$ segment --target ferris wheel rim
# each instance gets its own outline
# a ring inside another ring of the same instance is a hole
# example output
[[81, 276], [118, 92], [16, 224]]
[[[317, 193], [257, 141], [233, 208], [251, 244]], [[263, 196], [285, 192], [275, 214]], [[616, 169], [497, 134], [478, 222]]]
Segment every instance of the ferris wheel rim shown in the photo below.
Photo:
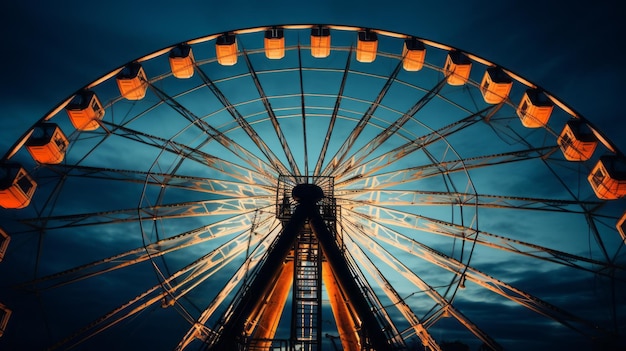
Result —
[[[78, 94], [88, 88], [90, 89], [98, 86], [102, 82], [111, 78], [118, 74], [126, 65], [126, 64], [105, 75], [84, 87], [78, 90], [67, 99], [62, 102], [43, 117], [35, 124], [50, 120], [69, 103], [76, 94]], [[137, 62], [144, 62], [163, 55], [173, 47], [180, 44], [187, 44], [191, 43], [195, 44], [213, 40], [221, 34], [214, 34], [202, 37], [179, 43], [169, 47], [161, 49], [130, 62], [128, 63]], [[474, 184], [466, 166], [464, 165], [462, 167], [469, 178], [467, 187], [473, 188], [473, 191], [467, 191], [464, 193], [461, 191], [455, 191], [455, 193], [470, 195], [474, 194], [473, 205], [475, 207], [475, 211], [478, 212], [479, 204], [479, 196], [483, 194], [474, 188]], [[144, 233], [143, 224], [145, 219], [149, 219], [152, 214], [157, 212], [152, 212], [148, 211], [144, 213], [140, 212], [143, 210], [142, 206], [144, 199], [144, 193], [140, 196], [136, 210], [138, 211], [138, 216], [137, 216], [139, 224], [142, 228], [141, 231], [144, 238], [148, 235]], [[464, 283], [460, 280], [466, 276], [465, 272], [470, 266], [469, 261], [471, 258], [471, 253], [469, 258], [464, 264], [464, 270], [462, 274], [455, 273], [451, 275], [453, 281], [447, 287], [454, 287], [454, 292]], [[161, 156], [160, 155], [169, 151], [163, 146], [160, 150], [159, 155], [154, 158], [154, 161], [144, 176], [144, 192], [146, 187], [148, 187], [149, 183], [148, 178], [154, 174], [158, 174], [160, 172], [153, 172], [153, 168], [157, 169], [159, 168], [155, 165]], [[18, 141], [4, 157], [3, 161], [9, 160], [24, 144], [32, 132], [30, 128], [25, 135], [21, 137]], [[547, 91], [551, 100], [565, 110], [565, 112], [576, 118], [580, 119], [589, 124], [586, 119], [578, 114], [566, 105], [550, 95]], [[263, 27], [258, 27], [250, 28], [238, 31], [238, 29], [232, 32], [236, 34], [245, 34], [262, 31], [270, 27], [265, 26]], [[227, 135], [233, 132], [233, 131], [243, 129], [237, 126], [234, 122], [231, 121], [231, 128], [223, 128], [219, 127], [216, 129]], [[474, 229], [476, 233], [468, 240], [472, 245], [476, 245], [480, 232], [477, 223], [475, 227], [469, 226], [468, 229]], [[456, 153], [457, 157], [464, 164], [464, 160], [460, 155], [455, 148], [452, 143], [445, 138], [441, 139], [448, 145], [452, 153]], [[337, 26], [328, 26], [334, 29], [341, 30], [357, 31], [364, 28]], [[620, 154], [611, 142], [604, 138], [605, 139], [600, 141], [610, 150]], [[386, 36], [396, 37], [404, 35], [396, 33], [373, 29], [373, 30], [382, 35], [388, 35]], [[426, 41], [431, 46], [449, 50], [456, 49], [435, 42]], [[486, 65], [490, 66], [495, 64], [468, 53], [475, 60], [481, 62]], [[443, 295], [443, 299], [447, 302], [448, 305], [452, 305], [455, 293], [453, 293], [451, 297], [447, 297], [447, 293]], [[270, 122], [270, 117], [256, 118], [255, 122], [260, 124]], [[523, 85], [529, 86], [530, 82], [520, 77], [516, 78], [514, 77], [517, 81]], [[287, 29], [294, 27], [311, 28], [307, 25], [302, 26], [290, 25], [281, 25], [280, 27]], [[176, 142], [177, 133], [172, 136], [163, 142]], [[114, 106], [118, 101], [122, 101], [121, 96], [119, 99], [107, 103], [107, 106]], [[166, 206], [168, 203], [158, 201], [151, 206]], [[475, 271], [469, 272], [475, 275], [473, 279], [479, 280], [480, 272]], [[468, 84], [476, 88], [480, 85], [478, 82], [472, 80]], [[116, 125], [105, 121], [101, 125], [116, 128]], [[351, 117], [346, 115], [345, 119], [353, 121], [357, 121], [359, 117]], [[438, 131], [437, 130], [426, 125], [425, 127], [434, 133]], [[439, 318], [436, 313], [430, 315], [435, 321]], [[385, 127], [382, 123], [376, 127], [381, 131]], [[163, 171], [164, 175], [168, 173], [174, 174], [170, 169]], [[467, 239], [459, 239], [462, 245], [465, 245]], [[345, 69], [346, 73], [357, 73], [359, 72]], [[597, 132], [593, 126], [590, 126], [594, 129], [594, 133], [598, 136], [601, 136], [600, 132]], [[269, 98], [279, 98], [282, 96], [276, 95], [270, 95]], [[176, 162], [181, 162], [185, 161], [181, 156], [180, 161], [172, 161], [172, 166]], [[260, 71], [256, 73], [266, 73], [270, 74], [273, 72], [268, 70], [267, 72], [263, 71]], [[199, 121], [205, 120], [206, 116], [199, 116]], [[441, 314], [448, 311], [448, 309], [441, 308]], [[240, 102], [237, 104], [245, 104], [252, 100], [245, 100], [247, 101]], [[298, 174], [292, 174], [292, 177], [296, 178], [302, 175]], [[54, 218], [51, 216], [43, 218], [45, 220], [50, 220]], [[514, 108], [512, 103], [507, 101], [506, 104], [507, 104]], [[268, 169], [272, 166], [270, 161], [267, 165]], [[238, 145], [239, 148], [245, 149], [244, 145]], [[148, 244], [144, 243], [144, 247], [147, 251]], [[575, 255], [569, 257], [569, 258], [577, 259]], [[258, 50], [258, 52], [252, 54], [259, 54], [263, 51]], [[245, 120], [250, 115], [243, 115]], [[184, 128], [188, 128], [192, 126], [191, 123]], [[159, 240], [158, 234], [154, 243]], [[357, 233], [358, 229], [350, 229]], [[487, 232], [483, 234], [489, 236], [490, 233]], [[162, 278], [167, 281], [165, 274]], [[395, 214], [400, 215], [400, 210]], [[511, 72], [507, 71], [507, 73], [515, 75]], [[387, 107], [382, 104], [379, 105], [382, 107]], [[404, 139], [411, 139], [408, 137], [404, 137]], [[162, 104], [164, 100], [162, 99], [160, 103]], [[463, 226], [462, 226], [457, 230], [461, 230]], [[461, 249], [461, 253], [463, 253], [464, 249]], [[299, 46], [296, 50], [300, 51]], [[343, 98], [347, 98], [347, 96], [342, 96]], [[184, 130], [181, 129], [181, 135]], [[204, 200], [195, 200], [199, 202]], [[583, 205], [581, 207], [587, 206], [587, 204]], [[555, 132], [551, 133], [556, 136]], [[243, 55], [247, 55], [245, 51]], [[407, 132], [407, 136], [411, 134]], [[148, 242], [149, 244], [153, 244], [152, 242]], [[153, 261], [151, 257], [149, 261]], [[462, 259], [460, 263], [464, 263]], [[549, 129], [549, 126], [544, 128]], [[349, 203], [352, 200], [348, 199]], [[456, 279], [457, 276], [461, 278], [457, 279]], [[578, 200], [576, 196], [573, 197]], [[470, 201], [470, 208], [472, 203]], [[148, 232], [149, 228], [145, 231]], [[533, 87], [537, 87], [535, 84]], [[433, 164], [437, 162], [433, 161]], [[255, 171], [252, 168], [251, 171]], [[308, 174], [304, 175], [308, 177]], [[271, 186], [267, 187], [271, 189]], [[467, 206], [467, 203], [463, 205]], [[432, 223], [436, 223], [434, 220]], [[164, 257], [163, 255], [158, 257]], [[161, 196], [159, 195], [157, 199]], [[142, 217], [144, 215], [147, 217]], [[454, 313], [459, 313], [458, 311]], [[375, 125], [372, 121], [373, 125]], [[590, 200], [589, 204], [591, 204]]]

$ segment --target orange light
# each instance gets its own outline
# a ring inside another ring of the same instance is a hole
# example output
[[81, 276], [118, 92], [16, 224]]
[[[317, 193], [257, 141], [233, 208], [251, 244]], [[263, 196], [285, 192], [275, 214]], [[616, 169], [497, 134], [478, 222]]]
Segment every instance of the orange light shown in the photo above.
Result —
[[185, 44], [181, 44], [171, 49], [169, 56], [169, 61], [172, 73], [176, 78], [183, 79], [191, 78], [194, 73], [193, 58], [193, 54], [190, 46]]
[[102, 119], [105, 113], [105, 111], [95, 93], [91, 91], [82, 91], [75, 96], [72, 100], [65, 108], [69, 118], [75, 128], [84, 131], [96, 130], [100, 125], [97, 121]]
[[571, 161], [584, 161], [590, 159], [596, 149], [597, 143], [597, 139], [587, 124], [580, 120], [575, 119], [567, 122], [557, 140], [558, 145], [559, 145], [566, 160]]
[[285, 55], [285, 40], [284, 36], [283, 29], [279, 28], [272, 28], [265, 32], [264, 44], [265, 54], [268, 59], [282, 59]]
[[365, 63], [371, 63], [376, 59], [378, 39], [377, 38], [377, 34], [368, 30], [363, 31], [359, 31], [358, 34], [356, 57], [357, 61]]
[[59, 164], [64, 158], [65, 152], [69, 144], [69, 142], [66, 136], [56, 124], [50, 123], [43, 123], [38, 125], [34, 128], [33, 132], [25, 144], [28, 151], [36, 162], [44, 164]]
[[23, 208], [29, 205], [37, 185], [28, 174], [24, 168], [16, 164], [8, 164], [1, 167], [0, 170], [0, 206], [9, 209], [16, 209]]
[[129, 100], [140, 100], [144, 98], [147, 88], [147, 81], [145, 73], [142, 66], [138, 62], [133, 62], [124, 67], [117, 76], [116, 79], [120, 93], [123, 97]]
[[512, 87], [512, 78], [501, 69], [496, 67], [488, 67], [484, 75], [480, 87], [481, 92], [485, 101], [490, 104], [497, 104], [506, 100]]
[[554, 105], [547, 96], [537, 89], [527, 89], [518, 106], [516, 112], [523, 125], [528, 128], [537, 128], [542, 127], [547, 124], [548, 121], [553, 110]]
[[444, 67], [444, 73], [447, 77], [447, 83], [450, 85], [457, 86], [464, 85], [467, 81], [469, 79], [472, 63], [468, 56], [457, 50], [453, 50], [448, 53]]
[[311, 55], [316, 58], [325, 58], [330, 55], [331, 41], [330, 30], [326, 27], [315, 27], [311, 29]]
[[[262, 340], [255, 344], [261, 349], [267, 350], [271, 346], [271, 341], [264, 341], [274, 337], [284, 309], [285, 304], [288, 298], [293, 283], [294, 271], [294, 261], [290, 260], [285, 263], [275, 283], [268, 299], [263, 299], [267, 302], [261, 306], [262, 310], [255, 328], [253, 340]], [[252, 319], [257, 319], [253, 317]]]
[[415, 38], [411, 38], [405, 40], [402, 53], [403, 59], [403, 69], [407, 71], [418, 71], [422, 69], [424, 63], [426, 51], [423, 43]]
[[608, 200], [617, 199], [626, 196], [626, 161], [622, 158], [612, 155], [606, 155], [601, 157], [589, 175], [588, 180], [598, 198]]
[[332, 270], [330, 265], [327, 261], [323, 261], [322, 266], [322, 274], [323, 282], [326, 288], [332, 312], [336, 322], [338, 332], [341, 338], [341, 342], [344, 350], [361, 350], [361, 346], [359, 336], [356, 330], [358, 322], [354, 320], [355, 314], [351, 312], [342, 292], [338, 282]]
[[219, 36], [216, 40], [216, 57], [219, 64], [227, 66], [235, 65], [237, 62], [237, 58], [238, 50], [237, 45], [236, 38], [234, 34], [226, 34]]

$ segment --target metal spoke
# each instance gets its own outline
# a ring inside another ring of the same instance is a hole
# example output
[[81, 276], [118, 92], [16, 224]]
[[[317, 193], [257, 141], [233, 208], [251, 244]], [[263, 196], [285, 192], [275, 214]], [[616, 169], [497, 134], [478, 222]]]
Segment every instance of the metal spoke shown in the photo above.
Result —
[[247, 133], [250, 138], [256, 145], [265, 157], [272, 165], [276, 173], [287, 174], [289, 173], [285, 166], [281, 162], [258, 134], [233, 105], [228, 100], [226, 97], [217, 86], [199, 66], [196, 66], [198, 73], [207, 86], [227, 110], [243, 130]]
[[266, 186], [238, 181], [233, 181], [178, 174], [149, 172], [125, 169], [102, 168], [98, 167], [58, 164], [60, 165], [43, 165], [41, 166], [51, 170], [60, 176], [102, 179], [116, 181], [146, 184], [160, 187], [177, 188], [200, 192], [205, 192], [224, 196], [239, 197], [255, 195], [274, 195], [274, 191], [270, 186]]
[[467, 117], [430, 133], [422, 136], [371, 160], [342, 174], [337, 175], [338, 179], [337, 183], [356, 178], [362, 178], [399, 161], [401, 159], [433, 143], [445, 140], [445, 138], [484, 119], [483, 113], [493, 111], [494, 107], [489, 107], [484, 110]]
[[505, 195], [483, 194], [414, 190], [405, 190], [385, 189], [381, 187], [372, 188], [339, 190], [335, 192], [339, 204], [343, 200], [348, 200], [355, 203], [359, 203], [363, 206], [371, 204], [377, 206], [451, 206], [474, 206], [486, 208], [512, 209], [542, 211], [554, 211], [570, 213], [587, 213], [582, 208], [592, 208], [601, 204], [597, 201], [589, 201], [509, 196]]
[[459, 276], [463, 276], [482, 287], [506, 298], [574, 330], [583, 334], [596, 333], [605, 334], [607, 332], [595, 324], [580, 317], [574, 315], [543, 300], [484, 273], [476, 269], [400, 233], [368, 219], [354, 219], [367, 227], [369, 232], [372, 236], [393, 246], [398, 249], [445, 269]]
[[359, 165], [366, 157], [370, 155], [403, 126], [407, 122], [412, 118], [439, 93], [446, 83], [446, 79], [444, 78], [422, 97], [405, 113], [360, 149], [345, 160], [335, 169], [334, 174], [343, 174]]
[[612, 273], [610, 269], [626, 270], [626, 267], [618, 266], [611, 262], [605, 262], [549, 248], [500, 235], [477, 230], [473, 228], [415, 214], [374, 205], [362, 206], [356, 202], [351, 205], [347, 203], [343, 208], [348, 209], [358, 217], [371, 221], [376, 221], [382, 224], [398, 226], [438, 235], [441, 235], [497, 249], [555, 263], [600, 275], [610, 276]]
[[347, 236], [348, 240], [344, 240], [350, 253], [356, 260], [376, 281], [378, 285], [384, 292], [394, 305], [409, 323], [414, 332], [420, 339], [424, 345], [428, 345], [433, 350], [442, 350], [422, 324], [410, 307], [393, 287], [393, 286], [385, 277], [363, 250], [353, 241], [351, 236]]
[[[493, 350], [502, 350], [501, 346], [459, 311], [448, 300], [416, 274], [404, 264], [381, 246], [371, 239], [370, 231], [364, 228], [358, 221], [354, 221], [349, 217], [345, 217], [344, 223], [353, 234], [351, 237], [370, 252], [395, 271], [402, 275], [408, 282], [414, 285], [423, 292], [436, 303], [437, 303], [440, 309], [429, 316], [424, 325], [427, 329], [439, 319], [444, 312], [448, 312], [456, 318], [459, 322], [465, 326], [477, 337], [486, 344]], [[427, 338], [426, 334], [419, 337]]]
[[274, 196], [248, 196], [246, 197], [178, 203], [156, 205], [147, 207], [123, 209], [107, 211], [51, 216], [44, 218], [27, 218], [20, 221], [38, 229], [45, 224], [47, 229], [54, 229], [96, 225], [101, 225], [128, 222], [165, 220], [164, 219], [210, 216], [235, 215], [274, 205]]
[[275, 131], [292, 171], [284, 174], [293, 174], [296, 176], [300, 176], [301, 174], [290, 148], [269, 100], [262, 87], [256, 72], [252, 65], [248, 56], [247, 52], [243, 49], [243, 56], [246, 62], [248, 69], [256, 87], [262, 102], [271, 121]]
[[[46, 289], [55, 288], [108, 272], [137, 264], [188, 247], [204, 243], [211, 240], [246, 231], [252, 226], [253, 213], [247, 213], [239, 215], [166, 238], [148, 244], [119, 254], [39, 278], [20, 284], [19, 287], [36, 287], [39, 292]], [[268, 227], [273, 217], [269, 216], [259, 221], [258, 230], [262, 231]]]
[[[193, 125], [199, 128], [210, 137], [208, 138], [215, 140], [227, 149], [250, 165], [254, 167], [258, 166], [258, 157], [242, 146], [238, 143], [204, 121], [196, 116], [173, 98], [154, 85], [150, 85], [153, 91], [173, 109], [186, 119]], [[259, 139], [257, 134], [255, 141]], [[274, 167], [276, 167], [276, 163], [274, 161]]]
[[332, 175], [336, 174], [337, 169], [347, 156], [357, 139], [372, 117], [377, 108], [378, 108], [401, 69], [402, 64], [398, 63], [393, 72], [389, 76], [385, 84], [379, 93], [377, 97], [373, 100], [368, 109], [361, 118], [350, 134], [345, 140], [333, 158], [329, 163], [322, 173], [324, 175]]
[[556, 147], [545, 147], [541, 148], [522, 150], [490, 155], [486, 155], [464, 159], [459, 159], [411, 167], [373, 175], [377, 171], [387, 166], [387, 162], [382, 159], [377, 159], [362, 166], [363, 172], [351, 177], [347, 175], [341, 178], [337, 183], [338, 188], [352, 189], [389, 188], [404, 183], [439, 175], [497, 165], [506, 163], [519, 162], [544, 157], [554, 151]]
[[[219, 307], [241, 282], [245, 280], [250, 271], [255, 269], [264, 256], [273, 241], [273, 237], [269, 237], [260, 242], [258, 246], [246, 259], [244, 263], [240, 266], [238, 270], [234, 272], [229, 280], [207, 307], [203, 311], [179, 343], [175, 350], [183, 350], [192, 342], [196, 339], [206, 341], [211, 337], [215, 336], [215, 331], [213, 331], [206, 326], [207, 321], [211, 318], [213, 314]], [[276, 232], [273, 229], [270, 233]]]
[[[165, 281], [152, 287], [136, 297], [115, 309], [56, 344], [52, 349], [58, 348], [69, 343], [74, 342], [71, 347], [75, 346], [132, 316], [160, 302], [164, 299], [169, 299], [174, 302], [189, 292], [192, 288], [191, 284], [196, 285], [207, 279], [219, 271], [239, 255], [245, 251], [245, 246], [240, 243], [248, 241], [248, 233], [233, 241], [229, 241], [168, 277]], [[260, 240], [260, 236], [252, 236], [255, 243]]]
[[117, 129], [123, 132], [120, 136], [149, 146], [158, 148], [205, 165], [231, 178], [234, 178], [246, 182], [268, 185], [273, 184], [277, 174], [272, 170], [267, 168], [267, 165], [260, 160], [252, 167], [257, 170], [254, 171], [215, 156], [176, 142], [123, 127], [117, 125]]
[[353, 48], [351, 46], [347, 56], [346, 64], [344, 68], [341, 82], [335, 103], [333, 109], [329, 124], [321, 151], [317, 162], [315, 168], [314, 173], [315, 177], [321, 175], [323, 165], [334, 128], [343, 96], [343, 93], [347, 79], [350, 68], [350, 63], [351, 61]]

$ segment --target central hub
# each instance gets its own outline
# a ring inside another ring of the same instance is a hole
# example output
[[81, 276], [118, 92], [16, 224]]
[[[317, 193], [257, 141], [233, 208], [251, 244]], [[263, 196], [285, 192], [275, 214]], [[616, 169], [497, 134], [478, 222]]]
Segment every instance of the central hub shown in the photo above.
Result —
[[314, 204], [324, 198], [324, 192], [321, 187], [314, 184], [310, 184], [299, 184], [295, 186], [292, 190], [292, 198], [299, 203], [304, 204]]

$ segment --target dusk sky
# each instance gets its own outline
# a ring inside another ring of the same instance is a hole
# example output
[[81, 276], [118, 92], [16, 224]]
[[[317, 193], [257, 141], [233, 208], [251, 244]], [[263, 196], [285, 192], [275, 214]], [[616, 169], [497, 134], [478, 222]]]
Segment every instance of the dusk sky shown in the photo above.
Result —
[[[500, 110], [493, 125], [480, 122], [450, 137], [445, 146], [434, 145], [394, 164], [378, 178], [357, 180], [357, 171], [373, 167], [367, 162], [412, 139], [456, 121], [487, 105], [483, 102], [469, 103], [474, 95], [446, 85], [441, 94], [453, 100], [458, 92], [461, 114], [436, 115], [448, 107], [435, 99], [417, 117], [389, 139], [389, 145], [364, 156], [359, 168], [340, 167], [334, 178], [346, 221], [343, 228], [356, 247], [369, 247], [374, 236], [402, 262], [448, 299], [459, 286], [457, 275], [444, 266], [455, 260], [469, 266], [467, 288], [459, 289], [452, 305], [507, 350], [553, 350], [598, 347], [586, 335], [609, 335], [594, 329], [619, 330], [618, 342], [623, 348], [626, 329], [626, 250], [614, 226], [626, 209], [624, 197], [601, 206], [586, 183], [586, 172], [594, 162], [566, 163], [560, 154], [546, 154], [553, 167], [544, 169], [541, 161], [505, 163], [445, 176], [439, 167], [418, 169], [440, 175], [388, 186], [394, 195], [376, 193], [379, 178], [392, 183], [405, 167], [486, 156], [553, 145], [550, 132], [527, 132]], [[257, 156], [264, 153], [221, 111], [203, 107], [218, 104], [218, 100], [205, 89], [181, 94], [179, 102], [199, 116], [237, 142], [240, 157], [228, 156], [230, 143], [207, 142], [183, 119], [163, 123], [171, 107], [148, 109], [161, 87], [172, 95], [202, 83], [198, 76], [172, 83], [167, 76], [137, 106], [121, 101], [108, 108], [100, 131], [72, 134], [64, 111], [53, 115], [73, 142], [66, 163], [98, 168], [101, 175], [58, 177], [69, 168], [42, 167], [37, 173], [40, 196], [25, 210], [0, 209], [0, 226], [13, 238], [0, 266], [0, 302], [14, 311], [0, 343], [0, 350], [37, 350], [55, 344], [152, 287], [169, 285], [168, 276], [222, 244], [249, 244], [241, 228], [253, 226], [259, 233], [276, 235], [276, 227], [267, 213], [274, 210], [275, 182], [270, 156], [255, 166], [246, 160], [246, 150]], [[223, 2], [110, 1], [99, 4], [70, 0], [55, 5], [20, 2], [5, 4], [1, 17], [4, 72], [0, 85], [0, 154], [4, 155], [38, 121], [77, 91], [127, 63], [177, 43], [237, 29], [290, 24], [328, 24], [380, 29], [414, 36], [452, 47], [494, 63], [538, 86], [563, 102], [550, 125], [558, 133], [569, 115], [564, 108], [585, 119], [616, 147], [615, 153], [626, 150], [622, 84], [626, 77], [617, 53], [626, 33], [624, 21], [615, 4], [568, 5], [556, 0], [543, 2], [511, 1], [324, 1]], [[236, 260], [190, 290], [175, 307], [146, 309], [73, 349], [80, 350], [118, 350], [173, 349], [241, 263]], [[64, 285], [64, 278], [37, 283], [42, 292], [34, 293], [16, 284], [139, 248], [163, 250], [155, 241], [221, 222], [215, 230], [232, 230], [229, 236], [176, 251], [161, 258]], [[207, 61], [204, 71], [217, 81], [227, 98], [238, 107], [284, 165], [290, 163], [263, 112], [262, 102], [249, 100], [258, 93], [250, 78], [218, 79], [248, 75], [242, 56], [236, 66], [226, 67]], [[328, 157], [332, 157], [367, 106], [359, 100], [375, 97], [385, 81], [352, 74], [348, 81], [342, 108], [345, 120], [338, 122]], [[268, 96], [283, 96], [272, 100], [301, 171], [305, 170], [302, 147], [294, 147], [300, 120], [288, 114], [292, 91], [282, 80], [298, 78], [296, 72], [259, 74]], [[373, 261], [420, 319], [436, 318], [439, 307], [397, 267], [383, 266], [379, 250]], [[364, 129], [352, 152], [367, 147], [397, 111], [404, 112], [417, 100], [412, 89], [395, 82], [370, 126]], [[464, 245], [448, 240], [461, 228], [477, 229], [496, 245], [517, 249], [518, 240], [565, 253], [550, 256], [557, 264], [534, 257], [540, 248], [525, 256], [483, 245]], [[437, 342], [460, 340], [476, 351], [481, 342], [453, 318], [442, 318], [428, 330]], [[476, 283], [487, 275], [541, 299], [539, 303], [530, 298], [527, 306], [513, 302]], [[438, 193], [471, 193], [494, 196], [483, 199], [503, 206], [415, 205], [419, 201], [435, 204]], [[395, 247], [382, 237], [400, 233], [453, 258], [431, 267], [429, 250]], [[173, 204], [172, 214], [187, 203], [199, 204], [198, 213], [181, 219], [147, 220], [156, 206]], [[327, 94], [337, 94], [340, 74], [304, 72], [304, 79], [318, 79], [302, 88], [313, 96], [326, 85], [334, 86]], [[266, 61], [262, 53], [249, 56], [257, 70], [284, 66], [297, 67], [298, 56], [292, 49], [282, 61]], [[308, 168], [312, 173], [326, 131], [310, 123]], [[146, 145], [171, 140], [190, 148], [180, 152], [190, 159], [179, 160], [163, 151]], [[117, 130], [108, 138], [102, 130], [122, 125], [163, 139], [127, 138]], [[208, 168], [195, 162], [208, 154], [225, 159], [233, 176], [221, 175], [214, 163]], [[148, 182], [146, 173], [172, 173], [167, 192]], [[307, 109], [308, 115], [329, 115], [335, 100], [320, 95], [309, 99], [331, 108]], [[375, 74], [389, 75], [395, 66], [392, 58], [380, 56], [373, 65]], [[544, 301], [558, 307], [557, 322], [531, 311]], [[114, 98], [114, 81], [93, 86], [107, 106]], [[325, 68], [342, 71], [347, 53], [334, 51]], [[162, 73], [164, 55], [144, 64], [150, 79]], [[428, 45], [427, 53], [440, 67], [446, 52]], [[211, 49], [212, 42], [193, 47], [197, 62]], [[37, 168], [22, 149], [12, 161], [26, 162], [28, 169]], [[402, 70], [397, 77], [418, 85], [429, 78], [414, 78]], [[342, 31], [332, 45], [344, 45], [353, 33]], [[253, 47], [256, 34], [240, 37], [242, 46]], [[81, 214], [112, 211], [113, 215], [91, 215], [67, 225]], [[484, 66], [475, 64], [471, 79], [479, 80]], [[390, 38], [380, 49], [399, 54]], [[389, 297], [381, 297], [382, 306], [400, 304]], [[70, 348], [78, 339], [59, 344], [58, 350]], [[611, 148], [601, 144], [593, 160]], [[107, 173], [106, 169], [132, 170], [136, 173]], [[303, 54], [303, 65], [320, 63]], [[96, 222], [129, 217], [107, 226]], [[449, 237], [426, 234], [432, 230], [447, 232]], [[616, 276], [613, 296], [607, 276]], [[542, 204], [531, 204], [530, 199], [553, 199]], [[402, 318], [396, 309], [388, 312], [392, 319]], [[590, 226], [580, 208], [594, 217]], [[221, 192], [205, 191], [219, 182]], [[364, 64], [355, 62], [351, 68], [367, 70]], [[407, 328], [407, 321], [398, 322], [398, 329]], [[287, 35], [288, 45], [298, 41]], [[228, 224], [231, 215], [242, 215]], [[63, 286], [48, 289], [55, 282]]]

